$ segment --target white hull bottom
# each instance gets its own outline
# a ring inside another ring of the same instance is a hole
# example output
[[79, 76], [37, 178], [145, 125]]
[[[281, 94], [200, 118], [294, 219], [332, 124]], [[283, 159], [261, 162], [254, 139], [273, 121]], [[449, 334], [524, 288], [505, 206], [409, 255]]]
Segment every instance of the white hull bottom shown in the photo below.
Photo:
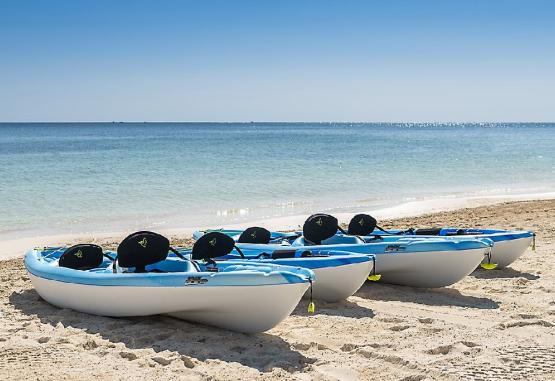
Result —
[[504, 241], [495, 242], [492, 251], [491, 258], [491, 262], [498, 264], [497, 269], [502, 269], [508, 266], [524, 254], [526, 250], [530, 245], [532, 241], [533, 237], [526, 237], [522, 238]]
[[55, 281], [42, 278], [30, 274], [31, 281], [41, 297], [48, 302], [56, 306], [96, 315], [118, 317], [166, 314], [182, 319], [247, 333], [262, 332], [272, 328], [288, 316], [296, 306], [308, 287], [308, 283], [294, 283], [279, 285], [257, 286], [209, 286], [195, 285], [180, 287], [145, 287], [99, 286], [78, 284]]
[[481, 249], [474, 249], [454, 251], [440, 251], [409, 253], [402, 252], [387, 254], [380, 254], [376, 255], [376, 273], [381, 275], [381, 282], [417, 287], [430, 288], [444, 287], [456, 283], [472, 272], [482, 261], [487, 249], [479, 248]]
[[[329, 302], [335, 302], [343, 300], [352, 295], [363, 285], [371, 271], [373, 266], [373, 261], [357, 263], [347, 265], [316, 269], [311, 269], [315, 273], [316, 279], [313, 283], [313, 298]], [[305, 297], [310, 297], [310, 290], [306, 290]]]

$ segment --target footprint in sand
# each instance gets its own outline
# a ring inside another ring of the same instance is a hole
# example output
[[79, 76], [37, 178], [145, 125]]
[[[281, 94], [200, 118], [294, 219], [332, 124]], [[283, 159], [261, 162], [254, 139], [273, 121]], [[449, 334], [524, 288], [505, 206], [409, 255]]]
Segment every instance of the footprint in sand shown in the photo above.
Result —
[[461, 341], [461, 345], [462, 344], [467, 347], [471, 348], [479, 346], [479, 344], [469, 341]]
[[138, 357], [137, 355], [131, 352], [125, 352], [123, 351], [119, 353], [120, 357], [124, 358], [130, 361], [136, 360]]
[[523, 313], [520, 313], [510, 316], [515, 319], [538, 319], [539, 317], [538, 315]]
[[181, 357], [182, 363], [183, 361], [184, 366], [190, 369], [195, 367], [195, 364], [192, 358], [188, 357], [189, 356], [182, 355]]
[[169, 359], [159, 356], [154, 356], [156, 357], [152, 357], [152, 360], [157, 363], [163, 366], [167, 366], [167, 365], [171, 364], [172, 360], [173, 359]]
[[412, 327], [409, 325], [397, 325], [389, 328], [392, 331], [403, 331], [410, 328]]
[[505, 329], [517, 327], [522, 327], [536, 325], [546, 327], [551, 327], [555, 326], [554, 324], [544, 320], [534, 319], [532, 320], [521, 320], [511, 321], [500, 323], [497, 326], [498, 329]]
[[374, 351], [363, 348], [361, 348], [356, 351], [357, 354], [370, 359], [377, 359], [382, 360], [391, 364], [397, 365], [401, 365], [410, 367], [414, 367], [415, 365], [410, 363], [409, 361], [401, 357], [394, 355], [382, 353], [381, 351]]
[[295, 350], [299, 350], [306, 351], [312, 348], [316, 348], [319, 350], [325, 350], [329, 349], [328, 347], [322, 344], [319, 344], [315, 342], [310, 342], [312, 343], [296, 343], [292, 344], [292, 346]]
[[350, 343], [346, 343], [341, 346], [340, 350], [344, 352], [350, 352], [361, 347], [361, 345]]
[[434, 319], [430, 318], [418, 318], [418, 321], [421, 323], [426, 324], [430, 324], [434, 322]]
[[413, 375], [407, 376], [401, 379], [401, 381], [421, 381], [426, 379], [427, 377], [426, 375], [422, 375], [418, 374], [419, 375]]
[[83, 349], [88, 350], [93, 350], [99, 347], [99, 345], [96, 341], [92, 339], [88, 339], [83, 343], [78, 346], [81, 346]]
[[[544, 380], [551, 379], [555, 371], [555, 347], [545, 347], [530, 345], [532, 346], [511, 346], [497, 350], [498, 354], [497, 358], [502, 362], [500, 367], [491, 362], [487, 362], [479, 364], [473, 364], [461, 362], [451, 364], [452, 366], [448, 369], [443, 369], [444, 372], [457, 375], [460, 379], [477, 380], [525, 380], [529, 379], [540, 380]], [[461, 359], [458, 361], [465, 361]]]
[[445, 355], [449, 353], [453, 348], [453, 345], [443, 345], [435, 348], [424, 351], [426, 354], [437, 355]]
[[377, 349], [378, 348], [391, 348], [394, 346], [388, 343], [384, 344], [378, 343], [356, 344], [352, 343], [345, 343], [347, 344], [343, 344], [340, 350], [346, 352], [350, 352], [357, 349], [365, 347]]
[[377, 320], [387, 323], [402, 323], [406, 321], [404, 320], [399, 318], [393, 317], [379, 317], [381, 318], [377, 318]]

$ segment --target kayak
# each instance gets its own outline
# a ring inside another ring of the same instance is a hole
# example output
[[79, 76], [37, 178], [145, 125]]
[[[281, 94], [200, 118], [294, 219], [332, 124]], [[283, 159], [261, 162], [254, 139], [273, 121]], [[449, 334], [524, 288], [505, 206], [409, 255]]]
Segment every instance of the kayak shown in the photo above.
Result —
[[[279, 246], [275, 247], [250, 248], [241, 246], [241, 254], [233, 253], [215, 259], [216, 264], [233, 262], [235, 260], [246, 260], [250, 263], [281, 265], [310, 269], [315, 274], [315, 281], [311, 289], [304, 296], [328, 302], [336, 302], [347, 298], [355, 293], [365, 282], [374, 269], [374, 257], [370, 255], [359, 254], [351, 252], [329, 250], [329, 248], [319, 249], [310, 248], [309, 250], [283, 247]], [[200, 240], [210, 240], [213, 232], [198, 238]], [[188, 255], [186, 251], [181, 254]]]
[[[435, 229], [416, 229], [401, 231], [403, 230], [389, 230], [386, 232], [373, 232], [378, 236], [393, 240], [397, 239], [400, 235], [404, 237], [415, 237], [425, 239], [431, 239], [440, 237], [450, 239], [459, 239], [486, 238], [492, 240], [493, 244], [490, 261], [496, 264], [498, 269], [506, 268], [524, 254], [527, 248], [532, 244], [532, 248], [535, 248], [534, 241], [535, 237], [535, 233], [530, 231], [524, 231], [493, 229], [471, 229], [449, 228], [439, 228]], [[365, 240], [372, 240], [376, 238], [371, 236], [362, 238]], [[431, 234], [437, 232], [437, 234]]]
[[141, 232], [128, 236], [119, 246], [117, 252], [104, 252], [100, 246], [83, 244], [67, 248], [63, 247], [33, 248], [25, 254], [25, 265], [35, 289], [44, 300], [56, 306], [96, 315], [119, 317], [165, 314], [178, 318], [246, 333], [262, 332], [272, 328], [288, 316], [311, 285], [314, 275], [311, 270], [295, 267], [235, 260], [218, 264], [216, 269], [202, 262], [174, 256], [168, 258], [169, 242], [166, 238], [151, 232]]
[[[303, 246], [298, 242], [289, 247], [301, 252], [308, 250], [320, 251], [327, 250], [373, 255], [375, 259], [375, 273], [381, 276], [380, 282], [417, 287], [432, 288], [443, 287], [456, 283], [472, 272], [482, 261], [490, 249], [491, 244], [486, 241], [470, 240], [456, 241], [452, 240], [436, 241], [423, 241], [404, 239], [395, 244], [383, 243], [322, 245], [318, 246]], [[238, 243], [237, 245], [247, 256], [259, 253], [282, 250], [288, 247], [278, 244], [244, 244]], [[317, 274], [316, 274], [316, 283], [320, 282]]]
[[[350, 240], [346, 237], [351, 235], [351, 242], [360, 242], [360, 238], [366, 243], [381, 241], [391, 243], [407, 238], [422, 239], [439, 239], [456, 240], [489, 239], [494, 243], [489, 258], [485, 257], [482, 264], [489, 262], [495, 264], [497, 269], [502, 269], [508, 266], [522, 256], [530, 245], [535, 249], [535, 233], [531, 231], [505, 230], [499, 229], [439, 228], [411, 229], [402, 230], [394, 229], [382, 229], [377, 227], [375, 218], [362, 214], [358, 214], [351, 220], [347, 232], [336, 231], [336, 236], [323, 240], [322, 244], [333, 244], [339, 241], [345, 242]], [[275, 243], [285, 241], [291, 243], [303, 234], [301, 230], [296, 232], [271, 232], [270, 242]], [[221, 232], [238, 239], [244, 231], [240, 230], [225, 230]]]
[[[378, 241], [370, 243], [366, 243], [358, 237], [347, 235], [337, 236], [337, 220], [333, 221], [333, 216], [331, 220], [324, 220], [321, 226], [316, 225], [316, 235], [313, 229], [307, 229], [308, 219], [303, 228], [304, 235], [295, 239], [291, 243], [288, 239], [277, 243], [270, 242], [272, 233], [262, 228], [256, 227], [258, 237], [263, 236], [266, 243], [247, 242], [236, 235], [236, 231], [220, 230], [219, 232], [232, 237], [236, 240], [236, 245], [246, 257], [266, 252], [293, 249], [297, 252], [310, 251], [337, 251], [370, 255], [374, 256], [374, 266], [373, 273], [379, 275], [382, 282], [416, 287], [434, 288], [446, 286], [456, 283], [469, 274], [490, 254], [492, 241], [488, 239], [465, 239], [461, 240], [436, 238], [432, 240], [415, 239], [408, 237], [399, 238], [394, 242], [386, 242]], [[205, 232], [199, 231], [192, 234], [195, 239], [202, 237]], [[325, 241], [332, 238], [334, 243]], [[245, 234], [248, 229], [239, 235]]]

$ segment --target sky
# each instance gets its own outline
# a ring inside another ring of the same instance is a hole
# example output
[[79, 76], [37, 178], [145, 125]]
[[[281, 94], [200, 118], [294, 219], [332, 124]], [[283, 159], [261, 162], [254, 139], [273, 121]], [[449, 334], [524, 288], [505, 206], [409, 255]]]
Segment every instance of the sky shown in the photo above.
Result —
[[358, 121], [381, 122], [555, 121], [555, 2], [534, 0], [340, 1], [263, 1], [141, 1], [80, 1], [5, 0], [0, 3], [0, 121]]

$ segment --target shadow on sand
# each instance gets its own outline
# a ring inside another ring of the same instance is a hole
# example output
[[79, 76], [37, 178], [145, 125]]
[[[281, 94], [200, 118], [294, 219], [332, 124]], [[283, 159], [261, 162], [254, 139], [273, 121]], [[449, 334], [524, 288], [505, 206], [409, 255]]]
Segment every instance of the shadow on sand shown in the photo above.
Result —
[[152, 349], [156, 352], [168, 350], [203, 361], [209, 359], [217, 359], [228, 362], [236, 362], [263, 372], [268, 371], [275, 367], [291, 371], [301, 370], [315, 361], [291, 349], [291, 345], [279, 337], [265, 333], [250, 335], [192, 323], [164, 316], [139, 317], [135, 318], [111, 318], [90, 315], [67, 309], [59, 309], [47, 303], [33, 290], [26, 290], [20, 293], [14, 291], [9, 298], [12, 305], [26, 315], [36, 315], [42, 323], [55, 326], [59, 323], [81, 329], [90, 334], [98, 334], [103, 338], [113, 343], [121, 342], [129, 349]]
[[484, 297], [478, 297], [462, 294], [457, 290], [449, 288], [439, 288], [435, 289], [417, 288], [378, 283], [369, 284], [368, 282], [354, 295], [360, 297], [374, 300], [387, 301], [395, 301], [416, 303], [434, 306], [452, 306], [482, 309], [495, 309], [499, 308], [499, 303], [488, 298]]
[[524, 278], [528, 280], [536, 280], [540, 278], [540, 276], [512, 269], [507, 267], [503, 269], [490, 270], [486, 270], [479, 268], [469, 275], [479, 279], [491, 279], [514, 278]]
[[292, 315], [301, 316], [326, 315], [331, 316], [338, 316], [354, 318], [372, 318], [376, 315], [373, 310], [369, 308], [363, 307], [355, 303], [345, 300], [333, 303], [329, 303], [317, 300], [314, 301], [316, 306], [315, 314], [308, 313], [307, 307], [309, 303], [307, 299], [302, 299], [299, 304], [292, 313]]

